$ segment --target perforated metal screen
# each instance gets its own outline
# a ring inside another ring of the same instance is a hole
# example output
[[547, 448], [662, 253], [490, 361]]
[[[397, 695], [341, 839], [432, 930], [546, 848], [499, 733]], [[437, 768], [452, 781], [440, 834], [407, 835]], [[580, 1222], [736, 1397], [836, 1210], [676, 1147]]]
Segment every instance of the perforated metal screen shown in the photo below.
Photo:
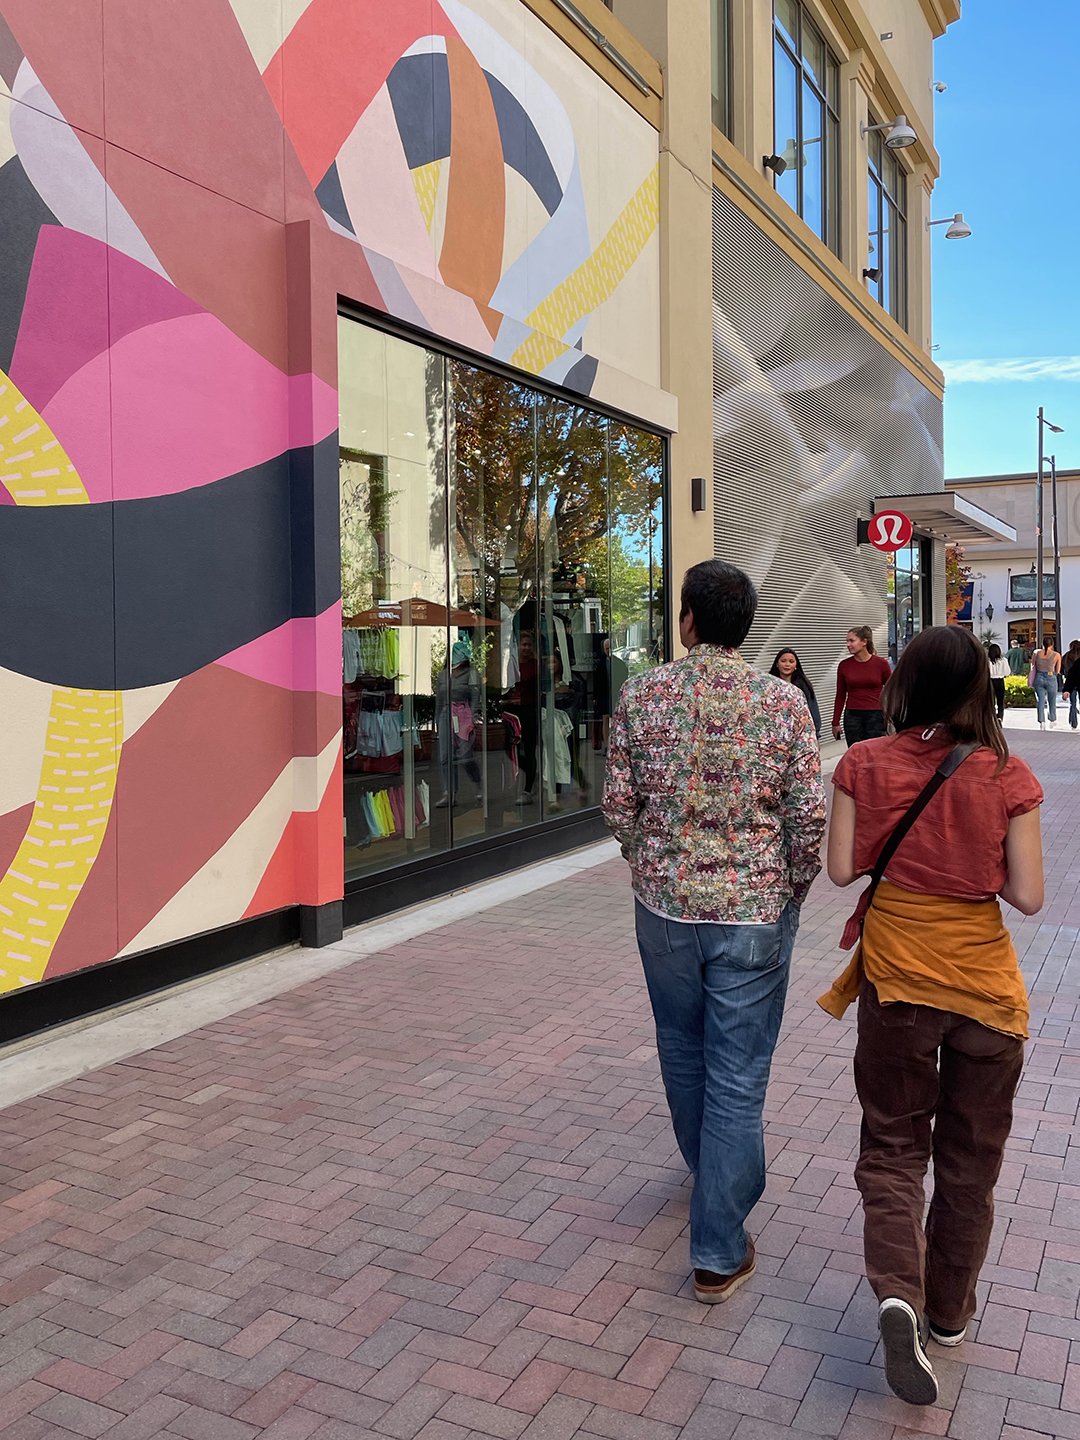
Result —
[[778, 649], [788, 644], [798, 652], [826, 711], [830, 711], [836, 663], [843, 658], [845, 633], [853, 625], [872, 624], [884, 651], [886, 634], [886, 563], [883, 555], [856, 542], [856, 516], [869, 514], [873, 497], [942, 490], [942, 403], [723, 195], [713, 191], [715, 554], [745, 568], [761, 589], [760, 609], [743, 654], [766, 669]]

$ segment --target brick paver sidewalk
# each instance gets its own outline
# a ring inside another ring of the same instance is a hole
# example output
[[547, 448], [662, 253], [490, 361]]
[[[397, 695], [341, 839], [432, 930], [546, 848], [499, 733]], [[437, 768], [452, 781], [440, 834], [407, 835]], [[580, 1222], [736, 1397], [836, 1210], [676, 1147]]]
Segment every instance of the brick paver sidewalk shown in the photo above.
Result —
[[809, 1434], [871, 1440], [925, 1433], [979, 1440], [1080, 1437], [1080, 1171], [1077, 1133], [1080, 736], [1014, 735], [1047, 786], [1048, 909], [1015, 929], [1033, 996], [1033, 1033], [974, 1342], [934, 1357], [943, 1392], [940, 1406], [917, 1411], [887, 1395], [876, 1353], [874, 1302], [861, 1275], [860, 1214], [851, 1172], [858, 1131], [850, 1069], [853, 1026], [828, 1020], [811, 1002], [841, 963], [833, 944], [853, 900], [820, 881], [807, 906], [768, 1107], [769, 1189], [755, 1217], [759, 1273], [727, 1306], [703, 1308], [687, 1294], [687, 1186], [663, 1105], [624, 869], [614, 862], [386, 952], [0, 1114], [0, 1429], [3, 1440], [67, 1436], [399, 1440], [566, 1440], [577, 1434], [629, 1440], [769, 1440]]

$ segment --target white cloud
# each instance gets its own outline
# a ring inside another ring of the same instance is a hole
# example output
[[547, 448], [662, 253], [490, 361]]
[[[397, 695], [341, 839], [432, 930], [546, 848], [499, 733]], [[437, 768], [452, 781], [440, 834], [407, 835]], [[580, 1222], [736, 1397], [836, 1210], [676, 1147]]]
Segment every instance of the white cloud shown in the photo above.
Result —
[[1065, 356], [974, 359], [941, 362], [941, 367], [949, 384], [980, 383], [1008, 383], [1044, 381], [1080, 382], [1080, 355]]

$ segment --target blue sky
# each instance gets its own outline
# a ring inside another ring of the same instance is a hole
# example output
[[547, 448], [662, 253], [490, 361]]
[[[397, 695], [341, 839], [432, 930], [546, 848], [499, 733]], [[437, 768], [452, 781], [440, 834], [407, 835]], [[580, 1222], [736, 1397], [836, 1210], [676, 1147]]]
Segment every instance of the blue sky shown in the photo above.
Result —
[[1077, 264], [1077, 230], [1080, 219], [1080, 3], [1076, 0], [965, 0], [963, 17], [935, 45], [935, 77], [949, 85], [946, 93], [935, 98], [937, 143], [943, 170], [932, 197], [934, 219], [962, 210], [974, 233], [969, 240], [945, 241], [943, 225], [933, 230], [934, 359], [946, 370], [945, 476], [1034, 471], [1036, 463], [1036, 413], [1039, 406], [1068, 433], [1053, 438], [1060, 468], [1080, 468], [1080, 268]]

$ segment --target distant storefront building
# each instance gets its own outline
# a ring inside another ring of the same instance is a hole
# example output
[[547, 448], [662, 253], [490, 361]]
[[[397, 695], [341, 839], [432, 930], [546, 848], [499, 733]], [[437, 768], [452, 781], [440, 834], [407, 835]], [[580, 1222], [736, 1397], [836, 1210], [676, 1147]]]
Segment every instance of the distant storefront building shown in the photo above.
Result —
[[[947, 482], [956, 493], [1002, 517], [1016, 530], [1016, 541], [995, 543], [964, 555], [973, 573], [970, 583], [970, 610], [958, 617], [984, 639], [993, 639], [1004, 649], [1020, 646], [1030, 649], [1037, 643], [1037, 606], [1038, 594], [1036, 530], [1037, 494], [1034, 473], [960, 478]], [[1056, 516], [1049, 466], [1043, 484], [1043, 567], [1042, 571], [1043, 635], [1064, 650], [1080, 633], [1080, 470], [1058, 470]], [[1055, 534], [1058, 564], [1055, 574]]]

